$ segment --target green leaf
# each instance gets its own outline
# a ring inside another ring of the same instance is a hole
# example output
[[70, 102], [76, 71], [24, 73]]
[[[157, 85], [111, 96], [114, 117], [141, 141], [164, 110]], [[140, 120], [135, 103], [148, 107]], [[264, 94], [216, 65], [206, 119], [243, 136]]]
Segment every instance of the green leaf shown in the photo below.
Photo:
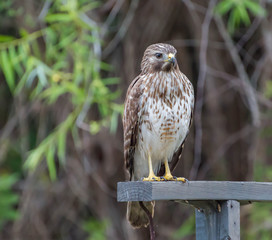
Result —
[[54, 156], [55, 154], [55, 148], [54, 146], [50, 146], [47, 152], [46, 159], [49, 172], [49, 173], [51, 180], [55, 181], [56, 179], [56, 169]]
[[49, 23], [58, 21], [56, 22], [68, 22], [72, 21], [72, 17], [68, 14], [64, 14], [58, 13], [60, 14], [49, 14], [45, 17], [45, 21], [46, 21]]
[[238, 6], [236, 7], [238, 8], [236, 8], [239, 13], [240, 16], [239, 17], [243, 23], [247, 26], [250, 24], [250, 19], [248, 15], [248, 13], [245, 7], [240, 5]]
[[37, 65], [36, 71], [37, 69], [37, 74], [40, 84], [44, 87], [48, 85], [47, 79], [45, 73], [44, 69], [40, 64], [38, 67]]
[[193, 235], [193, 234], [195, 230], [195, 220], [194, 216], [191, 216], [191, 217], [187, 219], [179, 229], [175, 232], [174, 231], [173, 238], [176, 239], [182, 239], [189, 236]]
[[215, 8], [215, 12], [221, 14], [219, 15], [223, 15], [225, 14], [232, 9], [232, 8], [234, 4], [234, 2], [230, 0], [225, 0], [220, 2], [219, 2]]
[[4, 191], [7, 190], [18, 181], [18, 176], [14, 174], [10, 175], [4, 175], [0, 177], [0, 191]]
[[118, 116], [119, 116], [118, 112], [114, 111], [112, 114], [111, 118], [110, 127], [110, 131], [111, 133], [115, 133], [118, 125]]
[[98, 123], [100, 122], [95, 121], [91, 121], [90, 124], [90, 133], [94, 135], [98, 133], [99, 132], [101, 128], [101, 124]]
[[64, 163], [65, 154], [66, 148], [66, 133], [62, 133], [64, 134], [59, 134], [58, 141], [57, 139], [58, 143], [57, 141], [58, 146], [58, 150], [57, 152], [59, 160], [63, 163]]
[[7, 42], [11, 41], [15, 39], [13, 36], [3, 35], [0, 34], [0, 42]]
[[13, 207], [9, 206], [6, 206], [1, 208], [0, 209], [0, 224], [1, 224], [5, 221], [10, 220], [14, 220], [18, 218], [19, 216], [19, 212], [11, 208]]
[[20, 64], [21, 61], [19, 53], [17, 53], [15, 48], [14, 46], [10, 46], [8, 50], [9, 52], [9, 57], [11, 60], [13, 67], [18, 75], [18, 76], [22, 76], [24, 71], [23, 70]]
[[103, 84], [106, 85], [114, 85], [119, 83], [120, 81], [120, 79], [115, 77], [111, 77], [113, 78], [106, 78], [102, 79]]
[[0, 209], [4, 206], [16, 204], [18, 201], [19, 200], [19, 196], [17, 194], [13, 193], [10, 191], [2, 192], [1, 190], [0, 205]]
[[8, 54], [6, 50], [2, 50], [0, 53], [1, 65], [2, 70], [4, 74], [6, 81], [9, 87], [12, 93], [15, 87], [15, 81], [14, 72], [12, 66], [12, 64], [8, 56]]
[[254, 1], [250, 0], [244, 0], [244, 4], [246, 8], [247, 7], [255, 16], [259, 16], [262, 17], [266, 16], [266, 10], [258, 3]]
[[265, 85], [266, 85], [264, 89], [264, 91], [265, 97], [270, 98], [272, 97], [272, 80], [267, 80]]
[[236, 7], [235, 9], [231, 11], [230, 16], [228, 22], [228, 29], [231, 34], [233, 34], [237, 26], [239, 26], [240, 22], [240, 14], [238, 9]]
[[24, 168], [31, 170], [35, 170], [38, 165], [39, 164], [44, 153], [44, 149], [41, 145], [35, 149], [31, 151], [30, 152], [30, 153], [24, 165]]

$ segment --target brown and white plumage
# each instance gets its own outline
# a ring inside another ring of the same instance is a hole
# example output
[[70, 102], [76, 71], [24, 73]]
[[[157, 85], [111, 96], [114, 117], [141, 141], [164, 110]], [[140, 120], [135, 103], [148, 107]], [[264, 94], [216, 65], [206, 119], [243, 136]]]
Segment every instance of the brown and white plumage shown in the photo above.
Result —
[[[143, 57], [141, 65], [141, 74], [133, 80], [128, 89], [125, 102], [125, 109], [123, 118], [124, 134], [124, 154], [126, 167], [129, 171], [130, 175], [130, 180], [135, 181], [143, 179], [146, 180], [159, 179], [154, 174], [159, 174], [166, 169], [165, 177], [168, 181], [173, 179], [168, 167], [169, 162], [171, 171], [177, 163], [181, 153], [183, 143], [189, 131], [194, 103], [194, 94], [192, 85], [188, 79], [179, 69], [175, 56], [177, 51], [172, 45], [159, 43], [149, 46], [146, 50]], [[128, 218], [133, 227], [148, 226], [148, 218], [140, 207], [139, 203], [136, 202], [128, 204]], [[148, 209], [153, 213], [153, 203], [144, 203]]]

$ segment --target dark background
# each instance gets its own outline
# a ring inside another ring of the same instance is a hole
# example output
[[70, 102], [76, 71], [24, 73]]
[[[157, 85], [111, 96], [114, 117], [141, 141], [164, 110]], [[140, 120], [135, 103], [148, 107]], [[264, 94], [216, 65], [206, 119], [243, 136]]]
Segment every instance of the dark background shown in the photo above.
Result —
[[[73, 1], [62, 1], [10, 0], [0, 3], [0, 66], [1, 70], [0, 79], [0, 175], [0, 239], [27, 240], [90, 239], [94, 240], [113, 239], [149, 239], [148, 229], [133, 230], [125, 219], [126, 204], [116, 202], [116, 183], [127, 179], [123, 159], [123, 142], [121, 116], [126, 90], [131, 81], [139, 74], [141, 58], [146, 47], [153, 43], [164, 42], [172, 44], [178, 51], [177, 57], [180, 68], [192, 82], [195, 90], [196, 102], [193, 124], [185, 145], [183, 154], [174, 174], [191, 180], [272, 181], [272, 140], [272, 90], [271, 73], [272, 56], [271, 1], [241, 0], [237, 6], [233, 0], [216, 1], [178, 0], [143, 0]], [[194, 239], [194, 209], [174, 202], [156, 202], [154, 222], [157, 239]], [[272, 239], [271, 203], [247, 205], [241, 209], [242, 239]], [[70, 117], [66, 127], [58, 127]]]

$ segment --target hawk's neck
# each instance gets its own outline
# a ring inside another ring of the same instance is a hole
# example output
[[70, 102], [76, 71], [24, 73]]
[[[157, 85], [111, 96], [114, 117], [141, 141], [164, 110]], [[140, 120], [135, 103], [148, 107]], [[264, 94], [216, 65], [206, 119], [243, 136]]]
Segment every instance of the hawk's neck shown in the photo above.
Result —
[[171, 98], [175, 95], [176, 96], [181, 97], [183, 89], [184, 89], [185, 82], [184, 75], [179, 71], [173, 71], [165, 72], [161, 71], [159, 72], [155, 72], [147, 74], [146, 73], [145, 80], [145, 87], [144, 92], [148, 94], [150, 98], [151, 97], [156, 99], [160, 98], [164, 99]]

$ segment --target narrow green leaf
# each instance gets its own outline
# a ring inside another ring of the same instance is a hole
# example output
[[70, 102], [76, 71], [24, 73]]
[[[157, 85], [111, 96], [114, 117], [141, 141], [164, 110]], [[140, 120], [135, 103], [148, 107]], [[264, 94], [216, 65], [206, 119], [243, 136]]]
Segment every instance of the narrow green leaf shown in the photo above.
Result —
[[110, 133], [115, 133], [117, 129], [118, 123], [118, 114], [119, 116], [118, 112], [114, 111], [113, 112], [111, 117], [110, 128]]
[[31, 151], [29, 156], [26, 161], [24, 165], [24, 168], [28, 169], [32, 171], [36, 169], [36, 168], [40, 162], [44, 152], [43, 147], [42, 149], [41, 144], [39, 147]]
[[233, 34], [234, 33], [237, 26], [239, 26], [240, 22], [240, 18], [238, 10], [236, 8], [232, 10], [230, 14], [230, 16], [228, 22], [228, 31], [231, 33], [229, 34]]
[[46, 159], [49, 172], [49, 175], [52, 181], [56, 180], [56, 169], [54, 156], [55, 154], [55, 147], [51, 146], [50, 146], [47, 152]]
[[239, 17], [243, 23], [247, 26], [250, 24], [250, 19], [248, 15], [248, 13], [245, 7], [243, 6], [237, 6], [237, 10], [239, 13]]
[[12, 64], [8, 56], [8, 54], [6, 50], [2, 50], [0, 53], [1, 61], [1, 67], [5, 77], [7, 83], [9, 87], [12, 93], [15, 87], [15, 82], [14, 71], [12, 67]]
[[258, 16], [262, 17], [266, 16], [266, 10], [260, 5], [261, 4], [251, 0], [244, 0], [244, 4], [246, 8], [247, 7], [250, 11], [251, 12], [256, 16]]
[[44, 68], [40, 65], [38, 66], [37, 67], [37, 74], [40, 84], [44, 87], [48, 85], [48, 83], [45, 73]]
[[225, 14], [232, 9], [232, 8], [234, 4], [234, 2], [229, 0], [227, 0], [219, 2], [215, 8], [215, 12], [221, 14], [219, 15], [223, 15]]
[[66, 132], [65, 132], [61, 134], [59, 134], [57, 145], [58, 143], [58, 152], [57, 150], [58, 157], [60, 161], [60, 162], [64, 164], [65, 155], [66, 149]]
[[9, 52], [9, 57], [11, 60], [13, 67], [18, 75], [18, 76], [22, 76], [24, 71], [23, 70], [23, 69], [20, 64], [21, 60], [20, 59], [19, 53], [17, 53], [15, 48], [14, 46], [10, 46], [8, 50]]

